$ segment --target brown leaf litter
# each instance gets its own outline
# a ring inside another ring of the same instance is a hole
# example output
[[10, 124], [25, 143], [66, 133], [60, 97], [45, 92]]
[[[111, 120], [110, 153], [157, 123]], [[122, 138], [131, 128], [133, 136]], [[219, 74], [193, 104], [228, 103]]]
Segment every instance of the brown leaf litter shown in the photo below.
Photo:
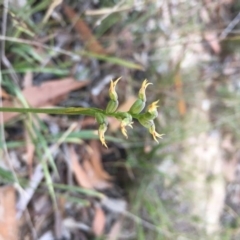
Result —
[[94, 53], [98, 54], [102, 54], [106, 55], [107, 53], [101, 45], [93, 34], [91, 30], [84, 20], [70, 7], [66, 5], [64, 5], [64, 11], [67, 16], [72, 23], [75, 29], [79, 34], [80, 38], [83, 40], [85, 45], [88, 50]]
[[93, 232], [95, 233], [95, 236], [99, 237], [103, 235], [104, 231], [105, 224], [106, 220], [105, 214], [102, 208], [98, 206], [96, 207], [95, 208], [95, 212], [94, 219], [92, 225]]
[[[49, 80], [48, 82], [44, 83], [39, 86], [30, 86], [26, 88], [22, 91], [22, 93], [24, 97], [30, 106], [34, 108], [39, 107], [43, 107], [50, 104], [55, 104], [59, 102], [63, 96], [64, 96], [71, 91], [81, 88], [89, 84], [89, 81], [85, 81], [77, 82], [74, 78], [68, 77], [68, 78], [57, 80]], [[19, 115], [19, 113], [3, 113], [3, 121], [6, 122], [10, 120]], [[3, 101], [3, 106], [6, 107], [21, 107], [15, 98], [15, 100], [10, 102]]]
[[0, 239], [3, 240], [17, 240], [18, 238], [18, 224], [16, 218], [16, 214], [15, 203], [16, 199], [15, 194], [15, 188], [12, 186], [6, 186], [0, 188]]

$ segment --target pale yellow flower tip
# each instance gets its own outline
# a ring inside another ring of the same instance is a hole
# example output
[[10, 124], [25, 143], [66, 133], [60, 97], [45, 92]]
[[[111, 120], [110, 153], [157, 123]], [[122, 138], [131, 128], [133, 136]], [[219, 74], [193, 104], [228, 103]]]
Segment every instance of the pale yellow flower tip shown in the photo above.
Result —
[[116, 86], [116, 85], [122, 77], [120, 77], [113, 82], [114, 86]]
[[110, 93], [114, 92], [115, 90], [115, 88], [118, 82], [121, 78], [120, 76], [118, 79], [114, 81], [112, 79], [110, 85], [110, 90], [109, 88]]
[[160, 138], [161, 139], [164, 134], [160, 134], [156, 132], [154, 123], [153, 125], [150, 126], [149, 131], [152, 135], [154, 139], [157, 143], [159, 143], [157, 138]]
[[152, 135], [154, 139], [158, 144], [159, 142], [157, 138], [163, 139], [162, 138], [162, 136], [165, 134], [160, 134], [155, 131], [151, 133], [153, 134]]
[[127, 138], [128, 138], [126, 127], [126, 126], [130, 126], [128, 127], [134, 128], [132, 126], [133, 122], [131, 122], [127, 124], [123, 122], [121, 124], [121, 131], [123, 135]]
[[145, 89], [144, 90], [148, 87], [146, 86], [153, 84], [147, 81], [149, 80], [145, 79], [142, 84], [141, 89]]
[[127, 131], [125, 127], [126, 126], [121, 126], [121, 131], [123, 135], [127, 138], [128, 138]]
[[106, 143], [105, 138], [103, 134], [99, 134], [99, 137], [102, 144], [104, 146], [107, 148], [108, 148], [107, 144]]
[[153, 112], [158, 108], [156, 107], [160, 107], [156, 104], [160, 101], [158, 100], [152, 103], [148, 106], [148, 112]]
[[139, 91], [139, 95], [141, 96], [145, 96], [145, 91], [148, 85], [151, 85], [153, 83], [149, 83], [147, 79], [146, 78], [143, 82], [141, 87]]
[[104, 125], [100, 125], [98, 133], [100, 141], [101, 141], [102, 145], [106, 147], [107, 149], [108, 147], [105, 140], [105, 136], [104, 135], [107, 129], [107, 125], [106, 127], [105, 124]]

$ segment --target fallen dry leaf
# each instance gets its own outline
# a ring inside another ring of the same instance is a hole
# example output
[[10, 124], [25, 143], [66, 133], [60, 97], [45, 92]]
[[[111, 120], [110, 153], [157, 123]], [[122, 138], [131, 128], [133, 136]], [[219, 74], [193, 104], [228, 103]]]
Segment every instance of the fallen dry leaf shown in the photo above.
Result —
[[122, 225], [122, 218], [121, 218], [115, 222], [109, 232], [108, 237], [107, 235], [107, 240], [117, 240], [120, 234], [121, 229]]
[[186, 104], [183, 98], [180, 98], [178, 101], [178, 109], [181, 116], [184, 116], [186, 112]]
[[221, 46], [216, 32], [212, 32], [214, 31], [210, 32], [209, 31], [204, 33], [204, 37], [205, 39], [212, 49], [214, 53], [219, 54], [221, 51]]
[[[118, 108], [118, 111], [120, 111], [124, 112], [129, 110], [132, 105], [136, 100], [137, 98], [134, 96], [129, 96], [125, 102]], [[113, 131], [117, 131], [120, 127], [120, 123], [121, 125], [120, 121], [114, 118], [110, 118], [109, 121], [109, 127], [110, 131], [115, 132]]]
[[86, 48], [90, 51], [99, 54], [104, 54], [106, 55], [107, 53], [97, 40], [88, 26], [73, 9], [66, 5], [64, 5], [64, 11], [67, 16], [69, 19], [74, 25], [75, 30], [78, 32], [81, 38], [84, 42], [86, 44]]
[[75, 150], [74, 150], [73, 146], [70, 146], [69, 149], [69, 154], [71, 159], [70, 160], [71, 168], [75, 176], [76, 180], [80, 186], [81, 186], [88, 189], [92, 189], [94, 188], [90, 181], [89, 180], [88, 176], [85, 171], [81, 165], [78, 160], [78, 157]]
[[106, 220], [104, 212], [101, 207], [96, 207], [95, 210], [95, 215], [93, 220], [92, 229], [95, 235], [98, 237], [102, 236], [104, 232], [104, 229]]
[[93, 140], [90, 142], [90, 146], [92, 150], [92, 152], [90, 154], [90, 161], [95, 172], [98, 176], [99, 178], [105, 180], [109, 180], [113, 178], [104, 170], [104, 169], [102, 165], [101, 155], [100, 152], [100, 148], [99, 141], [95, 140]]
[[42, 21], [42, 23], [46, 23], [54, 10], [57, 6], [61, 4], [63, 0], [53, 0], [51, 4], [50, 4], [46, 13]]
[[15, 199], [15, 188], [12, 186], [9, 186], [5, 187], [1, 187], [0, 190], [0, 239], [3, 240], [7, 239], [8, 240], [17, 240], [18, 238], [18, 230], [16, 218]]
[[22, 82], [23, 88], [27, 88], [31, 86], [32, 86], [33, 77], [33, 73], [29, 71], [27, 71], [24, 76], [23, 79], [23, 84]]
[[100, 178], [95, 171], [95, 170], [89, 160], [87, 160], [87, 159], [83, 161], [83, 166], [85, 171], [87, 175], [89, 180], [94, 188], [100, 190], [112, 187], [112, 184], [108, 182], [103, 179]]
[[174, 78], [175, 82], [175, 86], [178, 98], [178, 110], [181, 116], [184, 116], [186, 113], [186, 105], [185, 101], [183, 97], [183, 85], [181, 76], [180, 71], [179, 69], [176, 74]]
[[96, 173], [92, 165], [88, 159], [84, 160], [82, 164], [79, 163], [77, 154], [72, 145], [71, 147], [70, 145], [69, 150], [71, 168], [79, 185], [85, 188], [90, 189], [105, 189], [113, 186], [112, 185], [112, 184], [100, 178], [99, 177]]
[[27, 132], [25, 128], [25, 132], [26, 146], [26, 151], [25, 158], [28, 168], [28, 172], [30, 177], [32, 175], [33, 159], [35, 151], [35, 146], [31, 141], [31, 139], [29, 135], [28, 130]]
[[[66, 94], [73, 90], [78, 89], [85, 86], [90, 82], [88, 81], [84, 81], [78, 82], [74, 79], [70, 77], [60, 80], [49, 81], [45, 83], [44, 83], [39, 86], [31, 86], [23, 90], [22, 93], [26, 100], [29, 104], [30, 106], [35, 108], [38, 107], [42, 107], [50, 104], [59, 102], [60, 100], [59, 98], [64, 96]], [[3, 121], [6, 122], [19, 115], [19, 113], [3, 113]], [[4, 107], [16, 107], [16, 105], [17, 104], [12, 102], [6, 101], [3, 102]]]
[[84, 128], [94, 125], [94, 126], [97, 125], [96, 119], [93, 117], [85, 117], [85, 118], [80, 120], [79, 123], [79, 125], [82, 127], [80, 128]]

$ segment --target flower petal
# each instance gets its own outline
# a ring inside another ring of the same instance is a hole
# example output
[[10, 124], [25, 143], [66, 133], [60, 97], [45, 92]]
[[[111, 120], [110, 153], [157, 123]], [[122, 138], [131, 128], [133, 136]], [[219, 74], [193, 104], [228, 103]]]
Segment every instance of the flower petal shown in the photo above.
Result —
[[104, 123], [100, 125], [99, 128], [98, 132], [100, 141], [101, 141], [102, 145], [106, 147], [107, 149], [108, 147], [105, 140], [105, 136], [104, 135], [107, 129], [107, 125]]
[[139, 91], [139, 96], [138, 97], [144, 101], [146, 101], [146, 97], [145, 92], [148, 85], [152, 84], [151, 82], [150, 84], [146, 78], [143, 82], [141, 87]]
[[150, 112], [150, 113], [155, 111], [157, 108], [158, 107], [160, 107], [156, 104], [160, 101], [158, 100], [152, 103], [148, 106], [148, 112]]
[[118, 82], [121, 78], [122, 77], [119, 78], [113, 82], [113, 80], [111, 80], [109, 91], [109, 95], [112, 100], [117, 100], [118, 98], [117, 94], [115, 89]]
[[126, 127], [127, 126], [131, 127], [132, 128], [133, 128], [132, 124], [134, 123], [132, 122], [128, 122], [123, 120], [121, 123], [121, 131], [123, 135], [127, 138], [128, 138]]
[[155, 141], [159, 143], [157, 138], [163, 138], [161, 137], [165, 134], [160, 134], [156, 132], [154, 123], [150, 128], [149, 126], [149, 131], [152, 135]]
[[160, 134], [155, 131], [152, 133], [152, 135], [155, 141], [159, 143], [159, 142], [157, 138], [160, 138], [161, 139], [164, 134]]

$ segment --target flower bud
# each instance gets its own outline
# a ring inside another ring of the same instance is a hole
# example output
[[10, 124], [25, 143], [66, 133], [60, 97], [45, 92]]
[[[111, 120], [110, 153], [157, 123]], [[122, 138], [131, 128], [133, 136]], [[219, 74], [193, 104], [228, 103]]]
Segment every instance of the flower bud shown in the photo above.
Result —
[[101, 113], [96, 113], [95, 116], [96, 119], [98, 124], [100, 125], [104, 123], [108, 124], [107, 123], [107, 121], [105, 115]]
[[138, 98], [131, 107], [129, 111], [129, 112], [133, 114], [137, 114], [142, 113], [140, 112], [144, 109], [146, 102], [146, 96], [145, 91], [148, 85], [152, 84], [153, 83], [148, 83], [147, 80], [143, 80], [145, 81], [143, 82], [141, 87], [139, 91]]
[[141, 125], [148, 129], [153, 125], [154, 125], [153, 119], [152, 121], [150, 118], [150, 120], [145, 117], [145, 114], [142, 114], [138, 119]]
[[107, 107], [106, 108], [106, 113], [113, 113], [117, 110], [118, 106], [118, 100], [113, 100], [111, 99], [108, 103]]
[[145, 101], [144, 103], [141, 99], [137, 99], [133, 104], [130, 109], [129, 112], [132, 114], [137, 114], [142, 113], [140, 112], [144, 109], [145, 105]]

